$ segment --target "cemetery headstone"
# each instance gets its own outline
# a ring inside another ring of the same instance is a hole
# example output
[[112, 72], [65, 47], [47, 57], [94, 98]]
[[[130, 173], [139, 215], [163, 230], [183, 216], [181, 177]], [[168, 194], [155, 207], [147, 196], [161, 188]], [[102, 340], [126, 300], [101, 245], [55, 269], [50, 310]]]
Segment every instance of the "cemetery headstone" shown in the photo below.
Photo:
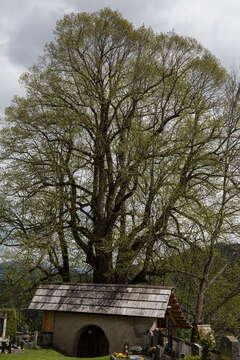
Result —
[[220, 359], [223, 360], [240, 360], [240, 344], [238, 340], [233, 336], [222, 336], [219, 343]]

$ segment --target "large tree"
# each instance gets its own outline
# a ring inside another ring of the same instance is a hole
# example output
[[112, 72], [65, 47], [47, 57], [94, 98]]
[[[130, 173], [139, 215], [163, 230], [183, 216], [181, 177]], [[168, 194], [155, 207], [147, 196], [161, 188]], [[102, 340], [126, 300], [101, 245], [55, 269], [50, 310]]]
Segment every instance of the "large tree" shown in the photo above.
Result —
[[[151, 262], [153, 252], [162, 244], [169, 247], [177, 247], [180, 241], [188, 241], [178, 229], [183, 217], [189, 218], [191, 208], [197, 222], [200, 210], [207, 204], [207, 197], [214, 197], [217, 191], [215, 173], [221, 171], [218, 161], [222, 153], [220, 144], [223, 124], [222, 115], [224, 71], [213, 56], [193, 39], [179, 36], [174, 33], [156, 34], [151, 30], [143, 27], [136, 29], [116, 12], [106, 9], [96, 13], [69, 14], [58, 22], [55, 32], [55, 40], [46, 46], [44, 55], [38, 64], [21, 78], [27, 92], [24, 98], [17, 97], [6, 113], [7, 128], [2, 131], [3, 157], [7, 160], [3, 180], [7, 189], [11, 189], [11, 196], [20, 199], [24, 209], [23, 221], [29, 221], [34, 203], [36, 226], [40, 222], [44, 229], [50, 229], [48, 243], [57, 237], [62, 255], [62, 269], [68, 273], [68, 262], [69, 238], [73, 240], [85, 255], [86, 261], [92, 268], [95, 282], [143, 282], [152, 271]], [[41, 206], [44, 202], [49, 203], [50, 228], [47, 215], [42, 219]]]

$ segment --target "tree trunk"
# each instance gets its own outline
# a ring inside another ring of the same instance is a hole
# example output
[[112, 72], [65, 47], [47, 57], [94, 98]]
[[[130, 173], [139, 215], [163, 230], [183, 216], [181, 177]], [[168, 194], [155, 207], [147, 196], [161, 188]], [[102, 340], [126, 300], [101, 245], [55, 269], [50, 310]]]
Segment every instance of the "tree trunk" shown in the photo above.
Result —
[[197, 325], [202, 324], [203, 322], [204, 299], [205, 295], [205, 291], [207, 290], [208, 278], [209, 273], [212, 262], [213, 254], [212, 250], [209, 255], [208, 259], [205, 265], [203, 273], [203, 276], [199, 285], [199, 287], [196, 306], [193, 324], [193, 327], [191, 337], [191, 341], [195, 343], [198, 339], [198, 332]]
[[69, 262], [68, 249], [67, 243], [65, 239], [66, 238], [61, 238], [63, 239], [60, 239], [61, 252], [62, 258], [62, 266], [60, 272], [60, 274], [62, 278], [63, 282], [69, 282], [71, 281], [70, 274]]
[[197, 326], [203, 322], [203, 315], [204, 297], [204, 291], [202, 287], [200, 286], [199, 294], [198, 295], [195, 313], [192, 331], [191, 338], [191, 342], [195, 343], [196, 342], [197, 342], [199, 336], [198, 335], [198, 330]]
[[[60, 187], [59, 192], [59, 205], [58, 226], [58, 236], [60, 245], [62, 261], [62, 264], [59, 270], [59, 274], [61, 275], [63, 281], [66, 282], [70, 282], [70, 270], [69, 261], [68, 244], [65, 237], [64, 228], [64, 191], [63, 187]], [[63, 182], [63, 176], [64, 175], [60, 174], [60, 181]]]
[[113, 271], [112, 264], [112, 254], [102, 252], [98, 252], [96, 255], [95, 260], [95, 266], [93, 270], [93, 282], [96, 283], [103, 283], [109, 284], [114, 283]]

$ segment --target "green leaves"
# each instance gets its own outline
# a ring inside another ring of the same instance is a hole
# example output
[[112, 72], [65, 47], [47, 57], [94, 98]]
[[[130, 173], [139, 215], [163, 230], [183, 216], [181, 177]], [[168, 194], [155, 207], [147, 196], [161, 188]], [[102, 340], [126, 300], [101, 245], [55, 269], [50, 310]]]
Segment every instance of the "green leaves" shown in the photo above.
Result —
[[226, 74], [215, 58], [194, 39], [182, 37], [173, 32], [158, 34], [144, 27], [136, 28], [118, 13], [107, 8], [95, 13], [69, 14], [57, 22], [54, 41], [46, 45], [44, 56], [21, 80], [26, 89], [26, 98], [15, 98], [13, 104], [6, 112], [6, 120], [10, 126], [2, 132], [2, 158], [6, 159], [4, 178], [7, 196], [14, 195], [18, 204], [24, 203], [23, 224], [29, 224], [29, 218], [33, 216], [32, 227], [49, 240], [51, 252], [49, 259], [57, 269], [63, 265], [64, 255], [62, 251], [64, 240], [70, 248], [75, 244], [93, 269], [96, 278], [105, 281], [133, 281], [138, 271], [145, 276], [155, 261], [154, 253], [162, 246], [178, 249], [186, 242], [194, 243], [197, 232], [211, 232], [221, 209], [221, 183], [225, 166], [223, 161], [226, 133], [223, 129], [223, 93]]

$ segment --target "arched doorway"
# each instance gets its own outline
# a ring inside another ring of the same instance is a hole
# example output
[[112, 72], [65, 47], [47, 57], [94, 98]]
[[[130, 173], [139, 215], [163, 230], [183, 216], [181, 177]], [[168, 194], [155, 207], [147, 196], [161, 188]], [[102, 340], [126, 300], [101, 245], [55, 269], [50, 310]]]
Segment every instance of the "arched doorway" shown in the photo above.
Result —
[[101, 328], [97, 326], [91, 325], [87, 327], [81, 332], [78, 344], [78, 348], [77, 355], [80, 357], [94, 357], [108, 355], [109, 353], [109, 343], [107, 338], [105, 334]]

